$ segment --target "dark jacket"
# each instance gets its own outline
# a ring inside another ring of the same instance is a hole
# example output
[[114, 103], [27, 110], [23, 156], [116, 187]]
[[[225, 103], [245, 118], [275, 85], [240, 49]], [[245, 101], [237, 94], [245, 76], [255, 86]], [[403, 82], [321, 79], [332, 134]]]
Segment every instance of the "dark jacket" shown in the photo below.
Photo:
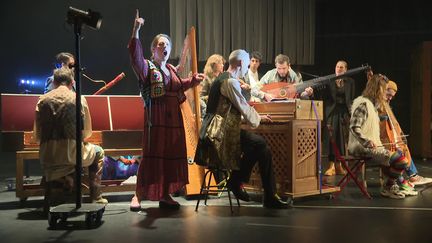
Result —
[[[325, 117], [326, 121], [329, 117], [329, 116], [334, 110], [336, 106], [336, 82], [332, 81], [321, 89], [317, 93], [314, 97], [315, 99], [319, 99], [324, 101], [324, 112]], [[350, 77], [344, 77], [344, 84], [345, 98], [345, 102], [347, 106], [347, 110], [350, 111], [353, 99], [355, 98], [355, 80]]]

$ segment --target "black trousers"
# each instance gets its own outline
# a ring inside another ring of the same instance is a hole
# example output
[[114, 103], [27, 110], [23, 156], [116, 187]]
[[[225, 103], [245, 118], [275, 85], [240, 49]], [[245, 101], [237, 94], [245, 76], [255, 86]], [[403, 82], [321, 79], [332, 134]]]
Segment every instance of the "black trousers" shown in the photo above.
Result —
[[272, 164], [272, 156], [271, 151], [263, 137], [254, 133], [245, 130], [241, 130], [240, 137], [241, 146], [241, 150], [243, 155], [240, 164], [240, 170], [233, 170], [232, 174], [232, 178], [233, 182], [243, 182], [247, 183], [249, 181], [253, 167], [258, 162], [259, 169], [262, 183], [265, 195], [270, 197], [274, 195], [276, 191], [275, 180]]

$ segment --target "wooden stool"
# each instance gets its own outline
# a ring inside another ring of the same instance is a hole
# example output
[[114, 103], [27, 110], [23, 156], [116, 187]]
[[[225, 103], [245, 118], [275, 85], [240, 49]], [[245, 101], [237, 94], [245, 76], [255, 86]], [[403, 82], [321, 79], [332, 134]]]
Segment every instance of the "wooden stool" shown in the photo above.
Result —
[[[207, 201], [209, 193], [218, 193], [218, 197], [222, 192], [227, 192], [229, 200], [231, 213], [233, 213], [233, 210], [231, 196], [231, 190], [227, 187], [226, 182], [228, 181], [229, 177], [229, 170], [225, 169], [216, 168], [208, 167], [206, 172], [204, 175], [203, 181], [201, 187], [200, 192], [196, 206], [195, 211], [198, 211], [199, 204], [202, 196], [203, 196], [204, 194], [205, 198], [204, 204], [207, 205]], [[220, 174], [224, 174], [224, 179], [221, 184], [220, 182], [218, 185], [212, 185], [210, 184], [213, 176], [214, 178], [216, 173], [216, 175]], [[236, 198], [238, 206], [240, 207], [240, 204], [239, 199]]]

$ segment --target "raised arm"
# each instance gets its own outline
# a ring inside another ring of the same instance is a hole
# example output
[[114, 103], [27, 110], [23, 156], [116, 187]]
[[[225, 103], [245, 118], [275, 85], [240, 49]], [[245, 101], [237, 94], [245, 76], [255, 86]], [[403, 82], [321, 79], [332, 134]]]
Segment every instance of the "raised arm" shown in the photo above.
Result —
[[132, 33], [132, 38], [140, 39], [139, 38], [139, 32], [142, 25], [144, 25], [145, 20], [139, 16], [139, 11], [140, 10], [136, 9], [136, 14], [133, 28]]
[[139, 80], [145, 80], [147, 76], [148, 70], [148, 64], [143, 55], [143, 52], [141, 43], [139, 39], [139, 32], [141, 27], [144, 23], [144, 19], [139, 17], [139, 12], [137, 9], [133, 28], [132, 33], [131, 39], [128, 46], [130, 57], [132, 67]]

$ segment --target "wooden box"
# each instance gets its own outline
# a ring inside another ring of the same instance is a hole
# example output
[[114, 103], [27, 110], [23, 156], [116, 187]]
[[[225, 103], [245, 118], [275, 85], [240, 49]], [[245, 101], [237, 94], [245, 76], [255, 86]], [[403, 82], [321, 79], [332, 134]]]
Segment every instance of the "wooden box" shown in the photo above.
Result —
[[306, 100], [294, 99], [285, 100], [276, 102], [262, 103], [253, 103], [252, 105], [258, 113], [263, 114], [270, 114], [275, 121], [285, 121], [297, 119], [304, 120], [316, 120], [315, 110], [313, 104], [315, 105], [316, 111], [320, 120], [324, 119], [323, 118], [323, 101], [315, 100]]

